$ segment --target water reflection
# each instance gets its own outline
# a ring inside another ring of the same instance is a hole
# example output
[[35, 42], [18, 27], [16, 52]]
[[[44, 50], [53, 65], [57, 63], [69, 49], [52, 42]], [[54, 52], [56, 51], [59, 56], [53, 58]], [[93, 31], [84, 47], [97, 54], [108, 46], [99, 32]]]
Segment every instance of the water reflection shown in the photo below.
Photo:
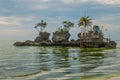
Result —
[[105, 56], [101, 53], [103, 52], [83, 52], [79, 54], [81, 55], [80, 56], [79, 59], [82, 65], [83, 64], [87, 66], [84, 66], [80, 67], [81, 72], [86, 73], [80, 78], [87, 78], [91, 77], [100, 76], [104, 74], [96, 71], [97, 72], [92, 71], [95, 69], [93, 68], [96, 68], [102, 65], [104, 57]]
[[99, 66], [103, 63], [103, 60], [101, 60], [105, 57], [104, 56], [103, 54], [99, 52], [100, 53], [96, 52], [90, 52], [92, 53], [85, 52], [87, 53], [83, 52], [85, 53], [80, 53], [79, 60], [81, 63], [82, 64], [90, 64], [90, 66], [88, 65], [82, 68], [81, 66], [81, 72], [86, 71], [88, 71]]
[[40, 71], [50, 71], [51, 70], [50, 63], [51, 59], [50, 58], [50, 54], [49, 56], [50, 53], [48, 48], [43, 48], [41, 47], [39, 48], [40, 50], [39, 54], [38, 52], [39, 56], [37, 56], [37, 59], [39, 59], [40, 66], [38, 67], [40, 67]]
[[101, 73], [99, 74], [96, 72], [92, 72], [93, 69], [102, 65], [104, 57], [104, 54], [103, 56], [102, 51], [100, 52], [80, 52], [80, 49], [79, 48], [75, 48], [59, 47], [54, 48], [56, 47], [52, 48], [39, 48], [40, 50], [38, 54], [38, 55], [40, 55], [35, 58], [39, 60], [40, 66], [39, 64], [40, 71], [48, 71], [48, 73], [43, 75], [38, 76], [36, 79], [47, 80], [45, 79], [50, 78], [54, 80], [54, 78], [69, 77], [70, 79], [74, 79], [78, 80], [81, 78], [79, 77], [84, 78], [93, 76], [97, 76], [96, 75], [98, 76], [102, 74]]
[[0, 80], [71, 80], [87, 80], [86, 78], [93, 80], [91, 77], [95, 77], [103, 75], [105, 76], [111, 74], [120, 74], [120, 49], [109, 50], [105, 50], [97, 52], [81, 52], [81, 50], [80, 48], [54, 47], [17, 47], [10, 45], [6, 44], [6, 41], [4, 46], [3, 43], [0, 47], [1, 52], [0, 63]]
[[55, 60], [54, 64], [55, 64], [57, 68], [70, 67], [69, 60], [68, 62], [69, 56], [69, 51], [68, 53], [69, 48], [53, 48], [53, 53], [52, 51], [54, 58], [54, 62]]

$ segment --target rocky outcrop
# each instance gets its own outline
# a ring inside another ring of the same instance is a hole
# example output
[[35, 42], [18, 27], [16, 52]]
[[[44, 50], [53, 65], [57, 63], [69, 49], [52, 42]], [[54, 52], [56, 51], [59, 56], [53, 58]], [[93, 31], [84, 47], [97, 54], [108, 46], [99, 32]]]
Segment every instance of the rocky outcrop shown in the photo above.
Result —
[[65, 31], [61, 32], [57, 31], [53, 33], [52, 41], [56, 43], [68, 42], [69, 40], [70, 35], [71, 36], [69, 32], [67, 31]]
[[78, 38], [77, 40], [71, 39], [73, 40], [69, 41], [70, 33], [67, 31], [57, 31], [53, 33], [52, 42], [49, 40], [50, 33], [44, 32], [40, 32], [39, 36], [37, 37], [36, 37], [35, 41], [32, 41], [28, 40], [24, 42], [15, 42], [14, 45], [17, 46], [62, 46], [67, 47], [71, 47], [75, 46], [73, 47], [89, 48], [99, 48], [103, 47], [108, 48], [116, 48], [117, 43], [114, 41], [109, 40], [108, 38], [104, 38], [104, 39], [103, 41], [103, 36], [100, 34], [94, 34], [94, 33], [93, 31], [86, 33], [78, 33]]
[[117, 43], [114, 41], [108, 41], [110, 42], [106, 43], [105, 47], [108, 48], [116, 48]]
[[32, 41], [28, 40], [24, 42], [15, 42], [14, 45], [17, 46], [40, 46], [40, 43], [39, 43]]
[[35, 37], [37, 38], [33, 41], [38, 42], [46, 42], [44, 41], [48, 42], [52, 42], [49, 40], [50, 33], [46, 32], [40, 32], [38, 37]]

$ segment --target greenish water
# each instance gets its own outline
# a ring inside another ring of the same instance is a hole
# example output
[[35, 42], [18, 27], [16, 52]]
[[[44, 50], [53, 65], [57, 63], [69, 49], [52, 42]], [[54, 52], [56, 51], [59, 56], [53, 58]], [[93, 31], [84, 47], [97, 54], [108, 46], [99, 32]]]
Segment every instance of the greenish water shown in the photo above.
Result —
[[13, 46], [14, 41], [0, 41], [0, 80], [84, 80], [97, 78], [111, 75], [111, 74], [116, 75], [120, 74], [120, 49], [104, 50], [102, 49], [96, 52], [95, 51], [85, 52], [81, 51], [81, 49], [80, 48], [64, 47], [23, 47], [17, 47]]

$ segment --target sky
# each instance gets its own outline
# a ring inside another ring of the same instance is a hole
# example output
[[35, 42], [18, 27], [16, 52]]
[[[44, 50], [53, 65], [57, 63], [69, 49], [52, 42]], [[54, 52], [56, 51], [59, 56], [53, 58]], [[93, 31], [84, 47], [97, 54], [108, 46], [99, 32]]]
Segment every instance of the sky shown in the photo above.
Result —
[[110, 34], [111, 39], [116, 40], [120, 40], [120, 1], [118, 0], [76, 0], [0, 0], [0, 40], [34, 40], [37, 35], [38, 37], [38, 33], [34, 28], [35, 24], [41, 21], [42, 20], [46, 21], [48, 24], [45, 30], [46, 31], [51, 33], [51, 36], [49, 37], [52, 37], [52, 33], [56, 31], [58, 27], [62, 26], [62, 21], [67, 20], [75, 23], [75, 27], [70, 30], [71, 36], [71, 38], [77, 39], [77, 35], [80, 31], [80, 29], [77, 24], [80, 18], [83, 17], [85, 12], [92, 19], [93, 25], [99, 25], [100, 27], [103, 26], [103, 32], [105, 33], [105, 37], [109, 37]]

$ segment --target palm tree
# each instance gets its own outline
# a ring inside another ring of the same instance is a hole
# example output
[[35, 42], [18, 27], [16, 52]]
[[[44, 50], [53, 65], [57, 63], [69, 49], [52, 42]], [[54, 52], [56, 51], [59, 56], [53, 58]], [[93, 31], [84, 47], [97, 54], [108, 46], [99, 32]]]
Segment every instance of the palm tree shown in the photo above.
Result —
[[85, 17], [80, 18], [78, 25], [80, 28], [80, 26], [84, 26], [84, 32], [86, 32], [86, 29], [89, 25], [91, 28], [92, 21], [91, 23], [92, 18], [91, 20], [89, 16]]
[[[38, 31], [40, 32], [44, 32], [43, 31], [46, 27], [47, 26], [47, 22], [46, 22], [43, 20], [40, 21], [42, 22], [37, 23], [34, 28]], [[39, 30], [38, 28], [39, 26]]]
[[64, 21], [62, 22], [64, 29], [66, 29], [68, 31], [72, 28], [70, 27], [74, 27], [74, 23], [69, 21]]

